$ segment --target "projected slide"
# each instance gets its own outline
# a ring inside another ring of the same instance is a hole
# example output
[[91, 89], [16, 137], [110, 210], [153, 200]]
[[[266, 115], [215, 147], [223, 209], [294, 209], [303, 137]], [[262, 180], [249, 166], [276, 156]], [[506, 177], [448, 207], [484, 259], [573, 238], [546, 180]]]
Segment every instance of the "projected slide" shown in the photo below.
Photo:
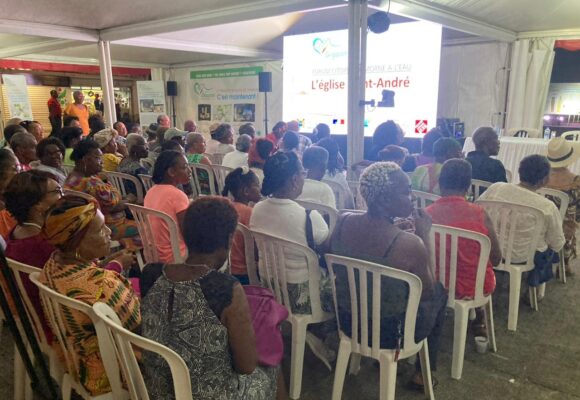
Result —
[[[368, 33], [366, 80], [366, 100], [375, 99], [378, 103], [382, 98], [382, 91], [386, 89], [395, 91], [394, 108], [365, 107], [365, 136], [372, 136], [377, 125], [389, 119], [396, 120], [409, 136], [421, 136], [436, 125], [441, 41], [441, 26], [426, 22], [392, 24], [388, 32], [381, 34]], [[334, 134], [347, 134], [347, 96], [348, 34], [347, 30], [284, 37], [283, 78], [283, 120], [298, 119], [302, 124], [301, 130], [308, 133], [319, 123], [327, 123]]]

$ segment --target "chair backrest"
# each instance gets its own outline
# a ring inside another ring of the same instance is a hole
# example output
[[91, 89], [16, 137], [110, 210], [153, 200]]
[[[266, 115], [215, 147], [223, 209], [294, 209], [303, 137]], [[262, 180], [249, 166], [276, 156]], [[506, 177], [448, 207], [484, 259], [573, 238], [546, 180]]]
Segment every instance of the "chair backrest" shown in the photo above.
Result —
[[277, 301], [286, 307], [289, 313], [290, 319], [293, 315], [288, 290], [286, 272], [286, 264], [287, 254], [298, 255], [298, 257], [303, 257], [308, 273], [309, 293], [312, 319], [321, 320], [323, 315], [321, 307], [320, 298], [319, 282], [321, 277], [318, 258], [316, 254], [312, 249], [297, 243], [283, 239], [282, 238], [252, 229], [251, 231], [257, 245], [259, 257], [259, 266], [260, 280], [263, 286], [270, 288], [276, 297]]
[[476, 201], [483, 192], [493, 184], [493, 183], [481, 180], [473, 179], [471, 181], [471, 193], [473, 201]]
[[507, 136], [514, 137], [529, 138], [527, 137], [534, 138], [539, 138], [540, 136], [540, 132], [538, 129], [530, 128], [514, 128], [507, 130], [506, 135]]
[[[70, 317], [71, 309], [89, 316], [94, 326], [97, 321], [96, 315], [93, 311], [92, 307], [87, 304], [60, 294], [39, 281], [40, 272], [34, 272], [29, 275], [31, 281], [39, 288], [40, 295], [44, 308], [46, 317], [58, 342], [61, 347], [68, 373], [73, 376], [76, 382], [79, 382], [76, 366], [79, 365], [73, 343], [75, 336], [75, 332], [70, 331], [66, 322]], [[123, 392], [121, 379], [117, 363], [115, 359], [114, 352], [113, 343], [104, 338], [98, 336], [99, 350], [103, 363], [106, 367], [106, 371], [112, 391], [116, 398], [121, 398]], [[95, 331], [98, 329], [95, 325]]]
[[234, 170], [233, 168], [227, 167], [220, 165], [216, 164], [212, 164], [211, 167], [213, 171], [217, 186], [216, 190], [218, 191], [218, 195], [222, 193], [225, 185], [225, 179], [228, 174]]
[[203, 154], [207, 157], [208, 157], [212, 164], [222, 165], [223, 159], [225, 155], [224, 153], [214, 153], [212, 154], [206, 153]]
[[156, 342], [140, 336], [124, 328], [114, 310], [105, 303], [95, 303], [92, 309], [97, 319], [96, 323], [98, 335], [113, 343], [114, 353], [116, 357], [115, 364], [120, 365], [130, 394], [131, 399], [149, 400], [146, 385], [133, 349], [133, 346], [159, 355], [167, 362], [171, 371], [175, 397], [176, 400], [192, 400], [191, 378], [188, 367], [180, 355], [169, 348]]
[[142, 183], [145, 190], [145, 192], [149, 191], [154, 184], [152, 180], [152, 176], [143, 174], [139, 174], [138, 176]]
[[[517, 231], [522, 221], [526, 221], [533, 220], [533, 228], [530, 232], [530, 237], [527, 243], [527, 256], [525, 265], [529, 267], [534, 265], [534, 256], [545, 222], [544, 213], [540, 210], [529, 206], [499, 201], [484, 200], [480, 200], [476, 203], [484, 208], [492, 221], [499, 242], [502, 247], [503, 264], [510, 265], [512, 260], [515, 240], [522, 233]], [[524, 260], [514, 260], [520, 262]]]
[[[367, 207], [365, 201], [360, 192], [360, 184], [358, 180], [348, 180], [347, 182], [353, 196], [355, 208], [359, 210], [367, 210]], [[342, 208], [336, 207], [340, 210]]]
[[6, 258], [8, 266], [11, 270], [21, 298], [23, 302], [26, 312], [32, 324], [36, 338], [43, 350], [48, 348], [48, 342], [44, 332], [41, 320], [42, 316], [38, 315], [36, 309], [32, 303], [24, 283], [23, 275], [29, 275], [35, 272], [41, 272], [41, 269], [19, 262], [9, 258]]
[[579, 141], [580, 139], [580, 131], [576, 130], [577, 131], [571, 131], [563, 132], [561, 136], [565, 138], [566, 140], [575, 141]]
[[240, 223], [238, 223], [236, 231], [243, 236], [246, 263], [246, 267], [250, 283], [250, 284], [254, 285], [258, 285], [260, 284], [257, 272], [256, 257], [255, 241], [251, 231], [248, 227]]
[[[485, 274], [489, 258], [491, 248], [491, 244], [489, 238], [483, 234], [462, 229], [440, 225], [433, 224], [430, 231], [430, 246], [431, 266], [438, 280], [449, 290], [448, 295], [448, 306], [452, 307], [456, 298], [457, 265], [458, 261], [458, 250], [465, 245], [465, 241], [472, 241], [478, 243], [479, 247], [479, 256], [477, 265], [470, 265], [470, 268], [475, 268], [476, 276], [473, 300], [477, 302], [484, 300], [484, 288]], [[460, 247], [460, 240], [462, 244]]]
[[510, 183], [512, 182], [513, 175], [511, 171], [507, 169], [505, 169], [507, 182]]
[[217, 190], [215, 178], [213, 170], [210, 166], [203, 164], [189, 164], [192, 174], [192, 187], [196, 195], [199, 196], [203, 194], [202, 188], [200, 184], [200, 173], [205, 172], [203, 173], [207, 174], [209, 187], [209, 195], [220, 195]]
[[338, 210], [323, 204], [310, 201], [300, 200], [295, 200], [296, 202], [307, 210], [315, 210], [319, 212], [324, 216], [327, 216], [328, 220], [329, 228], [329, 236], [333, 231], [335, 226], [338, 218]]
[[143, 192], [143, 187], [141, 181], [137, 177], [124, 173], [107, 171], [105, 173], [109, 181], [121, 194], [124, 199], [130, 192], [127, 189], [127, 183], [131, 183], [135, 188], [137, 200], [137, 204], [143, 204], [144, 195]]
[[417, 204], [418, 208], [422, 209], [430, 205], [439, 199], [440, 199], [441, 196], [431, 193], [421, 191], [417, 190], [412, 190], [412, 193], [416, 199]]
[[[407, 302], [404, 306], [406, 311], [403, 331], [404, 331], [401, 353], [413, 353], [417, 351], [418, 345], [415, 340], [415, 328], [417, 312], [422, 290], [422, 284], [420, 278], [408, 272], [382, 265], [356, 259], [330, 254], [325, 255], [331, 280], [337, 320], [342, 333], [348, 336], [342, 329], [344, 322], [342, 322], [338, 307], [336, 285], [347, 285], [350, 296], [351, 334], [350, 338], [353, 351], [378, 360], [379, 356], [381, 337], [381, 299], [384, 294], [381, 288], [381, 278], [386, 277], [390, 279], [404, 282], [408, 287]], [[338, 274], [338, 268], [345, 267], [345, 274]], [[372, 287], [372, 298], [369, 299], [368, 287]], [[345, 275], [347, 279], [345, 283], [340, 281]], [[372, 327], [368, 324], [372, 320]]]
[[174, 262], [181, 262], [183, 258], [180, 252], [180, 239], [179, 232], [176, 221], [163, 212], [132, 204], [127, 205], [133, 216], [137, 225], [138, 231], [142, 241], [144, 258], [146, 263], [160, 262], [157, 247], [156, 237], [153, 232], [153, 228], [151, 222], [151, 218], [157, 218], [162, 220], [166, 225], [169, 233]]
[[557, 190], [543, 187], [537, 190], [536, 193], [540, 194], [556, 204], [561, 216], [563, 222], [564, 221], [568, 208], [570, 200], [568, 194], [562, 191]]
[[64, 196], [65, 195], [72, 195], [83, 198], [89, 201], [97, 201], [94, 197], [87, 193], [71, 189], [63, 189]]
[[353, 202], [353, 195], [344, 187], [340, 184], [336, 182], [331, 180], [327, 180], [323, 179], [322, 182], [327, 184], [330, 187], [334, 194], [336, 203], [336, 209], [342, 209], [349, 208], [354, 205], [348, 205]]

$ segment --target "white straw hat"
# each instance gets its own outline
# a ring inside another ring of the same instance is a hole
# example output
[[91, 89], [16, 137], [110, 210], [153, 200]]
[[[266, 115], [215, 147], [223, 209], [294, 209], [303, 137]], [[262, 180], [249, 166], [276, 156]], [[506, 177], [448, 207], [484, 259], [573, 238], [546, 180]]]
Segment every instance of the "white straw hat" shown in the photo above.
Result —
[[552, 168], [561, 168], [566, 167], [574, 163], [580, 155], [580, 149], [578, 146], [578, 142], [569, 141], [562, 137], [555, 137], [550, 140], [548, 144], [548, 152], [547, 156]]

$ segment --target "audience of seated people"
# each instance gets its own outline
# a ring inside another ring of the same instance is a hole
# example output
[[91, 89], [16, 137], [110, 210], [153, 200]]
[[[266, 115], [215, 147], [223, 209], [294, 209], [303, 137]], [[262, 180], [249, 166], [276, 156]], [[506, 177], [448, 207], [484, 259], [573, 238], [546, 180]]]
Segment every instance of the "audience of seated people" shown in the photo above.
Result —
[[34, 121], [27, 120], [20, 122], [20, 125], [25, 128], [27, 132], [31, 134], [35, 138], [37, 142], [40, 142], [43, 138], [44, 140], [44, 132], [42, 124], [41, 125], [38, 121]]
[[207, 144], [206, 153], [211, 154], [225, 154], [236, 150], [233, 144], [233, 137], [234, 133], [231, 125], [223, 123], [219, 125], [213, 133], [211, 134], [212, 140]]
[[30, 164], [37, 159], [36, 150], [37, 142], [35, 138], [28, 132], [24, 133], [20, 132], [11, 137], [10, 143], [10, 147], [17, 158], [19, 163], [19, 167], [21, 171], [28, 171], [32, 168]]
[[281, 141], [284, 135], [287, 130], [287, 124], [283, 121], [279, 121], [272, 127], [272, 132], [267, 134], [265, 138], [273, 144], [272, 154], [276, 152], [280, 149], [281, 145]]
[[434, 156], [433, 149], [435, 142], [443, 137], [439, 128], [433, 128], [423, 137], [421, 147], [421, 153], [415, 156], [415, 165], [413, 169], [417, 167], [422, 165], [431, 164], [435, 162]]
[[340, 157], [338, 144], [332, 138], [326, 138], [318, 142], [317, 145], [326, 149], [329, 155], [327, 169], [322, 181], [325, 182], [332, 182], [340, 186], [344, 199], [344, 209], [354, 209], [354, 198], [347, 181], [345, 168], [341, 163], [341, 157]]
[[122, 159], [121, 155], [117, 151], [118, 145], [116, 140], [117, 134], [115, 130], [111, 129], [103, 129], [93, 135], [93, 139], [98, 145], [102, 153], [102, 157], [103, 163], [102, 167], [104, 171], [116, 172]]
[[[436, 281], [431, 270], [427, 246], [432, 219], [423, 211], [414, 209], [411, 193], [409, 178], [396, 163], [389, 162], [377, 162], [365, 169], [360, 179], [360, 190], [369, 210], [363, 213], [344, 212], [340, 217], [330, 239], [329, 248], [330, 253], [369, 261], [410, 272], [418, 276], [422, 283], [422, 292], [415, 330], [415, 340], [428, 339], [430, 365], [434, 371], [437, 366], [437, 357], [439, 350], [439, 341], [444, 320], [447, 295], [442, 285]], [[381, 347], [396, 349], [398, 336], [397, 327], [404, 320], [406, 287], [385, 279], [381, 283], [382, 300], [381, 313]], [[337, 278], [337, 306], [340, 318], [346, 325], [340, 327], [348, 333], [353, 328], [346, 322], [350, 320], [350, 297], [344, 270]], [[415, 225], [415, 234], [408, 233], [398, 228], [394, 223], [395, 218], [405, 218], [414, 213]], [[410, 385], [422, 390], [421, 368], [417, 357], [416, 372], [410, 380]]]
[[248, 156], [248, 165], [257, 176], [261, 183], [264, 177], [263, 169], [264, 165], [271, 155], [273, 151], [274, 147], [271, 141], [264, 138], [260, 138], [255, 141], [250, 150]]
[[298, 150], [299, 144], [299, 137], [297, 133], [293, 131], [286, 131], [280, 142], [280, 146], [279, 151], [287, 153], [292, 152], [297, 155], [299, 159], [301, 159], [301, 155]]
[[246, 134], [241, 134], [236, 141], [236, 150], [232, 152], [227, 153], [224, 157], [222, 161], [222, 166], [235, 169], [239, 167], [248, 166], [248, 153], [250, 149], [252, 141], [252, 137]]
[[443, 163], [448, 160], [454, 158], [462, 158], [462, 149], [459, 143], [455, 140], [451, 138], [441, 138], [435, 142], [433, 151], [435, 159], [434, 163], [421, 166], [415, 169], [411, 176], [412, 189], [440, 195], [439, 182], [439, 177]]
[[189, 163], [194, 164], [200, 164], [211, 165], [211, 162], [208, 157], [204, 154], [206, 150], [206, 143], [204, 138], [202, 134], [194, 132], [189, 132], [186, 138], [186, 143], [185, 147], [186, 157]]
[[402, 167], [405, 161], [408, 156], [408, 152], [406, 148], [394, 145], [389, 145], [379, 152], [379, 161], [383, 161], [388, 162], [386, 161], [394, 162], [398, 165]]
[[[560, 213], [555, 204], [535, 191], [546, 186], [550, 177], [550, 164], [546, 156], [532, 155], [524, 158], [520, 163], [518, 172], [520, 179], [520, 184], [499, 182], [492, 185], [478, 198], [482, 200], [496, 200], [533, 207], [542, 211], [544, 215], [545, 223], [537, 248], [536, 254], [534, 259], [535, 269], [529, 273], [528, 282], [530, 286], [536, 286], [549, 280], [553, 277], [552, 264], [554, 253], [563, 248], [565, 240]], [[515, 237], [511, 263], [525, 262], [527, 258], [527, 249], [529, 245], [530, 237], [535, 228], [535, 222], [532, 217], [518, 221], [518, 233]]]
[[63, 185], [67, 176], [66, 172], [62, 169], [63, 161], [63, 156], [65, 152], [65, 148], [61, 140], [55, 137], [50, 137], [40, 141], [36, 147], [36, 151], [38, 160], [31, 163], [33, 169], [49, 173], [60, 185]]
[[[190, 182], [191, 176], [191, 172], [187, 160], [183, 154], [177, 151], [164, 151], [159, 156], [156, 161], [153, 172], [152, 179], [154, 183], [153, 187], [147, 192], [144, 201], [144, 207], [162, 212], [168, 215], [180, 225], [183, 214], [190, 202], [186, 194], [178, 188], [178, 185], [182, 185]], [[159, 259], [162, 262], [175, 262], [173, 255], [169, 229], [166, 223], [158, 218], [151, 218], [150, 222], [155, 236], [155, 240]], [[180, 240], [180, 252], [183, 257], [185, 254], [185, 244]]]
[[176, 128], [169, 128], [164, 134], [164, 142], [173, 141], [178, 142], [181, 147], [185, 147], [185, 137], [186, 137], [188, 133], [187, 131], [183, 131]]
[[497, 156], [500, 148], [500, 142], [494, 129], [490, 127], [480, 127], [473, 132], [472, 139], [476, 150], [469, 153], [466, 158], [472, 165], [473, 173], [473, 179], [480, 180], [493, 183], [498, 182], [507, 182], [506, 171], [501, 161], [491, 158], [491, 156]]
[[255, 126], [251, 123], [248, 122], [243, 124], [239, 126], [238, 132], [240, 136], [245, 134], [251, 137], [252, 141], [255, 139], [256, 133]]
[[[424, 210], [431, 216], [433, 223], [468, 230], [486, 235], [490, 239], [491, 249], [485, 275], [483, 290], [486, 296], [494, 292], [496, 282], [493, 266], [500, 264], [502, 256], [501, 249], [494, 228], [493, 223], [483, 208], [466, 200], [467, 194], [471, 187], [471, 164], [461, 159], [450, 159], [443, 164], [439, 181], [442, 197]], [[466, 299], [473, 298], [475, 294], [476, 275], [479, 256], [479, 246], [472, 241], [460, 239], [458, 246], [455, 297], [459, 299]], [[486, 336], [483, 309], [477, 309], [477, 319], [471, 324], [476, 336]], [[450, 264], [446, 261], [446, 281], [445, 286], [449, 287], [449, 274]], [[436, 256], [436, 267], [438, 272], [440, 259]], [[440, 252], [438, 237], [435, 250]], [[450, 246], [450, 239], [446, 245]]]
[[580, 149], [577, 142], [573, 141], [569, 141], [562, 137], [557, 137], [550, 140], [548, 147], [548, 153], [547, 157], [551, 167], [549, 178], [546, 187], [561, 191], [567, 194], [569, 198], [569, 202], [564, 221], [563, 228], [566, 241], [564, 248], [564, 256], [566, 267], [566, 272], [570, 274], [572, 273], [570, 261], [577, 259], [576, 240], [576, 232], [580, 218], [580, 176], [573, 173], [569, 168], [580, 156]]
[[297, 134], [299, 143], [296, 149], [296, 152], [301, 160], [303, 155], [304, 151], [312, 145], [312, 141], [306, 136], [300, 133], [300, 124], [297, 120], [292, 120], [287, 123], [287, 131], [295, 132]]
[[135, 133], [129, 133], [126, 139], [126, 143], [128, 155], [122, 159], [117, 169], [118, 172], [128, 174], [136, 177], [140, 174], [148, 174], [150, 173], [149, 169], [142, 165], [140, 161], [148, 156], [148, 149], [147, 144], [143, 136]]
[[325, 175], [328, 163], [328, 152], [324, 147], [316, 146], [312, 146], [305, 150], [303, 157], [303, 166], [307, 173], [302, 191], [298, 199], [322, 204], [333, 208], [337, 208], [334, 193], [330, 187], [325, 183], [321, 181]]
[[365, 159], [371, 161], [379, 161], [379, 152], [389, 145], [401, 145], [404, 139], [405, 132], [393, 121], [389, 120], [377, 126], [373, 134], [372, 147], [365, 156]]
[[[74, 148], [81, 141], [82, 135], [82, 129], [78, 127], [66, 127], [62, 128], [58, 137], [61, 139], [65, 147], [65, 152], [63, 155], [63, 165], [70, 166], [74, 166], [74, 161], [70, 157]], [[53, 137], [53, 135], [50, 136]]]

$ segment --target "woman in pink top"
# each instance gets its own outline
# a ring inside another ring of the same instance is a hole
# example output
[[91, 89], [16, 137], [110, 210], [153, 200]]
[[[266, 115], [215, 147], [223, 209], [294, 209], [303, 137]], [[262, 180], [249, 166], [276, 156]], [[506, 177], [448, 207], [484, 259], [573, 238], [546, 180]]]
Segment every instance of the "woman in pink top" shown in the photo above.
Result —
[[[225, 198], [230, 194], [233, 198], [232, 206], [233, 205], [238, 215], [238, 222], [248, 227], [249, 226], [252, 209], [249, 203], [256, 203], [261, 200], [260, 187], [260, 183], [256, 174], [247, 167], [241, 167], [235, 169], [226, 176], [224, 188], [222, 194]], [[235, 232], [230, 254], [231, 272], [233, 276], [237, 278], [242, 285], [248, 285], [249, 281], [246, 264], [244, 239], [241, 233]]]
[[[181, 221], [182, 214], [187, 208], [189, 204], [189, 200], [186, 194], [176, 186], [189, 183], [191, 179], [191, 172], [186, 158], [181, 152], [170, 150], [161, 152], [155, 163], [152, 178], [155, 184], [147, 193], [144, 200], [144, 207], [166, 213], [178, 223]], [[151, 218], [150, 222], [152, 226], [160, 262], [168, 263], [180, 261], [174, 259], [172, 251], [169, 230], [165, 222], [157, 218]], [[184, 257], [186, 248], [180, 236], [180, 252]]]
[[[491, 220], [483, 208], [466, 200], [466, 195], [471, 185], [471, 163], [461, 159], [450, 159], [444, 163], [439, 180], [442, 197], [424, 210], [431, 215], [432, 223], [464, 229], [484, 234], [489, 237], [491, 244], [491, 250], [485, 274], [484, 289], [485, 294], [492, 294], [496, 284], [493, 266], [499, 264], [502, 256], [500, 247]], [[458, 247], [458, 254], [456, 288], [456, 299], [473, 298], [475, 292], [476, 274], [476, 269], [479, 257], [479, 247], [475, 242], [468, 240], [460, 240]], [[478, 317], [474, 325], [484, 335], [483, 312], [477, 312]]]

